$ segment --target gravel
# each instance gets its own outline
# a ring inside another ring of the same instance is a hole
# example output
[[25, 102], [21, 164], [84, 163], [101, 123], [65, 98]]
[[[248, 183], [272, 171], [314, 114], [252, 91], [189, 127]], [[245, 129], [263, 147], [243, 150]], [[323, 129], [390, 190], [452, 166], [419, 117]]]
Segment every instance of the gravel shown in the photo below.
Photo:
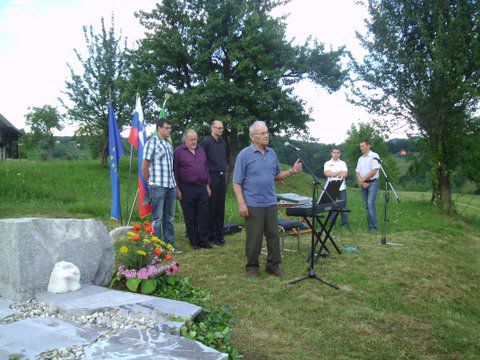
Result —
[[[87, 325], [107, 331], [95, 341], [97, 342], [109, 337], [123, 330], [129, 329], [148, 330], [158, 329], [156, 320], [145, 315], [136, 313], [131, 315], [123, 313], [121, 316], [117, 309], [107, 309], [86, 315], [74, 316], [50, 309], [47, 304], [34, 300], [30, 300], [23, 302], [15, 302], [9, 307], [16, 312], [12, 315], [0, 320], [0, 324], [5, 324], [28, 318], [45, 317], [59, 318], [68, 321], [82, 325]], [[85, 359], [84, 351], [82, 346], [74, 346], [41, 353], [37, 358], [42, 360], [73, 359]]]

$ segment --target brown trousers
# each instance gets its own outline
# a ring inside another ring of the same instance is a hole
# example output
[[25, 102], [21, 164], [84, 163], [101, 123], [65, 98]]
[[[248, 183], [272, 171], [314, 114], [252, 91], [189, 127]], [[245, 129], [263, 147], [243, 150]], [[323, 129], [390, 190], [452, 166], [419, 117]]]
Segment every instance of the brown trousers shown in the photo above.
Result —
[[246, 270], [258, 269], [259, 265], [259, 257], [261, 252], [263, 236], [265, 235], [267, 246], [267, 258], [266, 267], [272, 269], [278, 269], [281, 261], [281, 256], [278, 231], [277, 206], [276, 205], [265, 208], [255, 207], [248, 207], [249, 217], [245, 219], [246, 235], [246, 255], [247, 259]]

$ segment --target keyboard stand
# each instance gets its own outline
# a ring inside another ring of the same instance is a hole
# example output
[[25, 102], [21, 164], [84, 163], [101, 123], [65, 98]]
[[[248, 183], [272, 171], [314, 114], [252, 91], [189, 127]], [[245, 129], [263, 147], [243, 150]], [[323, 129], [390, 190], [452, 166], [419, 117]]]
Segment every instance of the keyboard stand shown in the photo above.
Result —
[[[347, 209], [336, 209], [329, 211], [326, 217], [323, 215], [316, 215], [316, 222], [320, 225], [320, 230], [316, 232], [315, 237], [315, 242], [314, 246], [316, 250], [320, 242], [320, 248], [316, 252], [314, 260], [317, 262], [319, 257], [327, 257], [330, 255], [330, 251], [327, 246], [327, 241], [328, 239], [339, 255], [342, 253], [340, 249], [335, 242], [331, 235], [331, 232], [335, 224], [337, 219], [340, 212], [351, 212]], [[312, 228], [310, 218], [304, 217], [305, 222]], [[310, 253], [307, 257], [306, 262], [310, 261]], [[324, 221], [321, 220], [325, 217]]]

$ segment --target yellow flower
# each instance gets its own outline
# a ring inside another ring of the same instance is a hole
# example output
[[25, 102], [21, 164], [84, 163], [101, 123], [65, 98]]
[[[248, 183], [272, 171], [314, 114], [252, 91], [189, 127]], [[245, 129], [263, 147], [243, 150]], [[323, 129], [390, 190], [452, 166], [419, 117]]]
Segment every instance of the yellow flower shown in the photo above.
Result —
[[153, 236], [152, 235], [151, 240], [155, 242], [159, 242], [161, 241], [157, 238], [159, 237]]
[[160, 242], [160, 246], [161, 244], [164, 248], [166, 245], [166, 243], [164, 241], [160, 240], [159, 244]]
[[145, 238], [144, 240], [143, 238], [143, 242], [148, 243], [152, 242], [150, 240]]
[[129, 252], [129, 250], [127, 246], [121, 246], [120, 248], [120, 252], [121, 254], [125, 254]]
[[172, 245], [169, 243], [170, 244], [166, 244], [167, 249], [170, 251], [172, 251], [174, 249]]
[[144, 256], [146, 256], [146, 252], [142, 250], [137, 250], [136, 252], [141, 255]]

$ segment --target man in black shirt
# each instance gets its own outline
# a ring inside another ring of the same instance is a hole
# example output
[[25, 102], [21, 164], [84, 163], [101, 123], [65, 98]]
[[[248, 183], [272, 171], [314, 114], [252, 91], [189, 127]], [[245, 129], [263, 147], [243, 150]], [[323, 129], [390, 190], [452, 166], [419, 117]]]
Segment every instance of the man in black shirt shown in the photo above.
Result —
[[225, 241], [223, 237], [223, 232], [225, 208], [226, 188], [226, 176], [227, 166], [229, 159], [229, 148], [227, 143], [222, 137], [224, 128], [222, 122], [218, 120], [213, 120], [210, 125], [211, 129], [211, 135], [206, 137], [201, 145], [205, 151], [207, 158], [209, 173], [211, 181], [211, 195], [209, 199], [209, 241], [211, 244], [224, 245]]

